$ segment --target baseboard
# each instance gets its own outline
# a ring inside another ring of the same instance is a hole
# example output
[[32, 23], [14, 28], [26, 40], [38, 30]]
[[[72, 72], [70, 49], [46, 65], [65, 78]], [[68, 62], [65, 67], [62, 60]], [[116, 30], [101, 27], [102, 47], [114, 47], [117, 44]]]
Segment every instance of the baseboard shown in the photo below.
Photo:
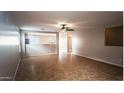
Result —
[[14, 77], [0, 77], [0, 81], [11, 81], [13, 78]]
[[27, 57], [37, 57], [45, 55], [49, 55], [58, 54], [56, 53], [49, 53], [45, 54], [35, 55], [24, 56], [24, 58]]
[[110, 61], [107, 61], [100, 59], [95, 58], [82, 55], [74, 53], [73, 54], [75, 55], [87, 58], [98, 61], [109, 64], [114, 65], [119, 67], [123, 67], [123, 65], [121, 66], [117, 64], [109, 62]]
[[15, 71], [14, 74], [12, 81], [13, 80], [14, 81], [18, 70], [21, 60], [21, 58], [20, 58]]

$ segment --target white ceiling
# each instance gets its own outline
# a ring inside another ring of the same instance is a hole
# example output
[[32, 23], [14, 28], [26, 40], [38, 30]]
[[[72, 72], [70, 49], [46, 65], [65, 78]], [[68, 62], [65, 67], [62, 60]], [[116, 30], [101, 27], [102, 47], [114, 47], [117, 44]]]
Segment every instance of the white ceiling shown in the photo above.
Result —
[[45, 31], [58, 31], [60, 30], [59, 25], [61, 23], [65, 23], [69, 24], [71, 28], [78, 29], [86, 28], [91, 27], [98, 27], [104, 26], [115, 25], [117, 24], [122, 25], [123, 23], [123, 12], [95, 12], [77, 11], [37, 11], [39, 12], [35, 11], [25, 12], [20, 11], [18, 11], [13, 12], [9, 12], [12, 18], [21, 29], [26, 30], [41, 30], [41, 29]]

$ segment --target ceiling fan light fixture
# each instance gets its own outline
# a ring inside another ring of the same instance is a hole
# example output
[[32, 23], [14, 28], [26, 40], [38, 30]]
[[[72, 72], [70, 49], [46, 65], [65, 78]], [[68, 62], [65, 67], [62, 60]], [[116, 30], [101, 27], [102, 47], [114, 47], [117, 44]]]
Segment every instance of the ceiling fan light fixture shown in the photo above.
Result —
[[67, 30], [63, 30], [61, 31], [65, 33], [66, 31]]

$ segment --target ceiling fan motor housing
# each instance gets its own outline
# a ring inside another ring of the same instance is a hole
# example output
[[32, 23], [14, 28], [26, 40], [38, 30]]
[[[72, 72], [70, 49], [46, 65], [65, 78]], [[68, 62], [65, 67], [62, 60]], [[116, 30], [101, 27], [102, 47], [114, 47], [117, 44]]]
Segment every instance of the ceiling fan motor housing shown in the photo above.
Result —
[[59, 26], [62, 26], [61, 29], [66, 29], [65, 25], [66, 27], [66, 24], [62, 24]]

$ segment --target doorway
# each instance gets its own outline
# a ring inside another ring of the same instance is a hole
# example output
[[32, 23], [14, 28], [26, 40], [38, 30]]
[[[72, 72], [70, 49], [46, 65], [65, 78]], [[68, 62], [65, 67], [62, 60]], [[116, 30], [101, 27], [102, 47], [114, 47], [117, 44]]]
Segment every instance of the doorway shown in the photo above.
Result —
[[57, 53], [57, 34], [55, 33], [38, 33], [34, 32], [36, 33], [26, 33], [25, 36], [25, 48], [26, 56], [37, 56], [49, 54], [53, 54]]
[[72, 32], [60, 32], [59, 35], [59, 53], [61, 54], [65, 53], [63, 54], [67, 53], [71, 53], [72, 51]]

